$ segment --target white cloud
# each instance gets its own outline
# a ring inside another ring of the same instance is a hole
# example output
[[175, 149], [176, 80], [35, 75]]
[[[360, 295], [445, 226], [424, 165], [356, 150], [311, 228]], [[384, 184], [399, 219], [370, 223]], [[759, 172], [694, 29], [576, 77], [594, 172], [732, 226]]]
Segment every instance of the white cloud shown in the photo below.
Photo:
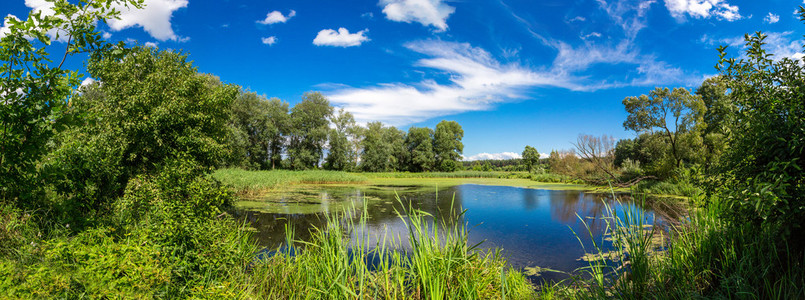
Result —
[[342, 27], [336, 31], [332, 29], [324, 29], [319, 32], [313, 41], [313, 44], [320, 46], [330, 46], [345, 47], [358, 46], [365, 42], [371, 40], [365, 35], [368, 29], [365, 29], [355, 33], [350, 33], [347, 29]]
[[266, 18], [263, 20], [257, 21], [257, 23], [268, 25], [278, 23], [284, 23], [288, 21], [288, 20], [296, 15], [296, 12], [292, 9], [287, 16], [283, 15], [281, 12], [277, 11], [273, 11], [267, 14]]
[[776, 23], [780, 20], [780, 16], [778, 15], [772, 14], [774, 13], [769, 12], [767, 16], [764, 18], [764, 22], [769, 23], [767, 24], [772, 24]]
[[604, 0], [597, 0], [599, 7], [605, 11], [613, 20], [618, 25], [622, 28], [627, 39], [632, 40], [636, 37], [639, 31], [646, 27], [646, 17], [647, 13], [655, 1], [655, 0], [637, 2], [624, 0], [611, 1], [608, 3]]
[[106, 20], [113, 31], [120, 31], [132, 27], [140, 27], [154, 38], [161, 41], [170, 40], [181, 42], [187, 41], [189, 39], [176, 35], [172, 27], [171, 20], [173, 12], [188, 5], [188, 0], [145, 0], [142, 9], [136, 9], [132, 7], [127, 7], [119, 5], [114, 6], [120, 13], [119, 19], [112, 19]]
[[0, 28], [0, 38], [1, 38], [5, 37], [9, 32], [10, 34], [10, 28], [11, 24], [9, 23], [8, 19], [12, 19], [19, 20], [17, 17], [11, 14], [8, 14], [4, 20], [3, 26], [1, 27]]
[[582, 22], [586, 21], [586, 18], [581, 16], [577, 16], [567, 21], [569, 23], [575, 22], [577, 21]]
[[277, 38], [274, 36], [269, 36], [271, 37], [266, 37], [261, 39], [262, 43], [270, 46], [276, 43], [277, 42]]
[[[784, 32], [766, 32], [767, 37], [764, 41], [765, 44], [763, 48], [769, 53], [772, 54], [771, 59], [776, 60], [780, 60], [783, 58], [788, 58], [796, 60], [801, 60], [805, 56], [801, 42], [797, 37], [792, 37], [793, 31], [788, 31]], [[726, 45], [741, 49], [741, 52], [738, 58], [745, 59], [748, 57], [744, 51], [747, 48], [744, 36], [739, 36], [728, 38], [723, 38], [717, 39], [704, 35], [700, 41], [710, 45]]]
[[90, 77], [87, 77], [82, 81], [80, 85], [82, 86], [86, 86], [96, 82], [96, 80]]
[[473, 47], [468, 44], [439, 41], [422, 41], [404, 45], [409, 49], [429, 57], [417, 61], [416, 65], [450, 74], [449, 83], [441, 84], [431, 80], [424, 80], [416, 84], [389, 83], [367, 88], [340, 88], [328, 94], [332, 102], [351, 112], [359, 122], [378, 121], [393, 125], [403, 125], [437, 116], [461, 112], [483, 110], [488, 109], [491, 105], [508, 99], [523, 98], [522, 92], [524, 88], [536, 86], [550, 86], [581, 90], [588, 87], [573, 84], [567, 79], [549, 72], [536, 72], [514, 64], [504, 65], [493, 59], [489, 53], [482, 49]]
[[767, 44], [764, 47], [768, 52], [774, 54], [771, 59], [779, 60], [783, 58], [788, 58], [798, 60], [802, 63], [802, 60], [805, 56], [801, 42], [798, 37], [791, 37], [794, 31], [787, 31], [785, 32], [773, 32], [767, 33], [767, 38], [763, 41]]
[[464, 161], [488, 160], [499, 160], [516, 159], [520, 159], [522, 158], [521, 154], [513, 152], [502, 152], [500, 153], [481, 153], [468, 157], [464, 157]]
[[603, 36], [599, 33], [597, 32], [593, 32], [591, 33], [590, 33], [581, 37], [584, 40], [586, 40], [592, 37], [593, 37], [597, 38]]
[[157, 43], [153, 42], [146, 42], [144, 45], [144, 46], [153, 48], [157, 48]]
[[697, 19], [701, 18], [704, 19], [712, 17], [715, 17], [722, 20], [733, 21], [743, 18], [738, 11], [739, 7], [729, 4], [723, 0], [665, 0], [665, 5], [673, 17], [677, 18], [679, 20], [684, 20], [686, 15]]
[[102, 37], [105, 39], [110, 39], [112, 36], [112, 34], [108, 32], [104, 32], [106, 31], [102, 32]]
[[432, 26], [440, 31], [444, 31], [449, 27], [446, 23], [447, 18], [455, 11], [454, 7], [444, 4], [442, 0], [380, 0], [379, 5], [383, 6], [383, 12], [389, 20], [408, 23], [417, 22], [425, 26]]

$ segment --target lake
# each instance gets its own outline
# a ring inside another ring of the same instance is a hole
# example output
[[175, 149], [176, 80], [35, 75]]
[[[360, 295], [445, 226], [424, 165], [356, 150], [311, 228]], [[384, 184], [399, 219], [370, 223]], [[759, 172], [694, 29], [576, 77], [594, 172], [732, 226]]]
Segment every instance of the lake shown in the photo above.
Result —
[[[593, 251], [592, 239], [608, 250], [612, 245], [602, 236], [606, 225], [601, 218], [605, 216], [607, 204], [618, 212], [626, 208], [644, 211], [646, 225], [663, 224], [665, 220], [678, 218], [677, 210], [664, 207], [637, 206], [626, 197], [619, 196], [620, 201], [613, 201], [612, 194], [567, 190], [547, 190], [502, 186], [466, 184], [446, 187], [398, 186], [332, 186], [324, 185], [302, 186], [286, 192], [277, 192], [247, 199], [238, 203], [235, 217], [246, 218], [257, 230], [255, 237], [262, 246], [273, 249], [285, 242], [285, 226], [293, 227], [297, 239], [309, 239], [308, 231], [313, 226], [322, 227], [326, 225], [325, 213], [342, 212], [346, 208], [355, 208], [361, 212], [365, 206], [368, 217], [367, 228], [370, 236], [381, 236], [389, 233], [406, 239], [407, 232], [403, 221], [396, 212], [409, 205], [450, 223], [466, 224], [469, 230], [468, 243], [472, 245], [481, 242], [480, 249], [500, 248], [510, 265], [516, 268], [539, 267], [569, 272], [589, 264], [582, 259], [585, 253]], [[544, 272], [536, 280], [561, 280], [568, 275]], [[458, 219], [450, 218], [463, 210], [467, 211]], [[395, 200], [398, 195], [402, 201]]]

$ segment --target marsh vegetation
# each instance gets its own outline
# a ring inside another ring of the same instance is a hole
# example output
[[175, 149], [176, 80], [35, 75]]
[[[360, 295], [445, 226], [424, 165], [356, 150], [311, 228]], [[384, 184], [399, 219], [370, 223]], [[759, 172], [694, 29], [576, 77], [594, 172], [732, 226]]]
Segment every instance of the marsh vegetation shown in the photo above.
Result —
[[[43, 18], [36, 12], [26, 20], [7, 19], [7, 30], [0, 40], [0, 282], [0, 296], [11, 298], [201, 298], [337, 299], [682, 298], [740, 298], [805, 299], [805, 198], [805, 71], [801, 60], [776, 59], [764, 50], [764, 34], [746, 35], [746, 54], [730, 59], [721, 47], [717, 76], [707, 79], [694, 91], [683, 88], [659, 88], [622, 100], [628, 116], [623, 125], [637, 137], [618, 141], [606, 136], [579, 135], [575, 150], [555, 150], [542, 160], [536, 148], [527, 145], [520, 160], [461, 163], [463, 130], [457, 122], [445, 120], [430, 128], [410, 127], [407, 132], [376, 121], [359, 127], [349, 112], [335, 109], [321, 92], [308, 93], [293, 107], [279, 99], [270, 99], [198, 71], [184, 52], [107, 43], [95, 26], [99, 20], [117, 17], [110, 3], [142, 7], [143, 0], [109, 0], [81, 2], [56, 1], [53, 16]], [[98, 81], [81, 87], [77, 71], [62, 69], [64, 60], [85, 57], [87, 73]], [[47, 32], [57, 29], [71, 37], [58, 55]], [[655, 201], [645, 194], [673, 194], [687, 196], [676, 202]], [[567, 254], [574, 261], [558, 267], [564, 259], [538, 261], [558, 253]], [[535, 250], [555, 241], [560, 248]], [[680, 201], [685, 210], [667, 210]], [[342, 192], [353, 196], [342, 199], [332, 197]], [[633, 201], [618, 192], [633, 192]], [[341, 191], [327, 191], [339, 183]]]

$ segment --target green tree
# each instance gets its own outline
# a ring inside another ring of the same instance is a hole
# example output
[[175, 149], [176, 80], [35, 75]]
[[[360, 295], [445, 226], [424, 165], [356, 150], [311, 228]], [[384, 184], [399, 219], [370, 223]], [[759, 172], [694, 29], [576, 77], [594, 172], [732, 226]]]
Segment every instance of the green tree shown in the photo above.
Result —
[[283, 150], [285, 146], [285, 136], [290, 130], [290, 124], [289, 105], [288, 103], [277, 98], [271, 98], [268, 102], [267, 108], [269, 124], [266, 136], [268, 140], [268, 158], [271, 169], [275, 169], [281, 165]]
[[405, 141], [407, 135], [406, 132], [399, 129], [393, 126], [384, 129], [384, 141], [389, 145], [391, 153], [390, 161], [391, 169], [388, 171], [407, 171], [411, 156], [411, 155], [406, 146]]
[[252, 92], [245, 91], [241, 91], [233, 103], [230, 124], [230, 145], [232, 152], [229, 160], [229, 164], [249, 169], [265, 169], [269, 162], [269, 150], [270, 134], [274, 129], [269, 114], [269, 103], [267, 99]]
[[664, 134], [667, 141], [671, 146], [671, 151], [676, 167], [681, 166], [683, 156], [681, 147], [680, 138], [683, 134], [695, 130], [695, 126], [700, 123], [703, 114], [706, 109], [700, 96], [692, 95], [686, 88], [675, 88], [671, 91], [667, 88], [656, 88], [647, 95], [642, 95], [638, 97], [628, 97], [624, 99], [623, 103], [628, 114], [627, 119], [623, 124], [624, 128], [640, 133], [646, 132], [653, 133], [655, 129], [660, 129]]
[[[805, 217], [805, 125], [805, 108], [805, 72], [802, 59], [783, 58], [778, 60], [764, 49], [766, 35], [759, 32], [752, 36], [746, 35], [746, 59], [726, 58], [726, 47], [719, 47], [720, 57], [718, 68], [730, 91], [730, 97], [738, 108], [730, 125], [730, 144], [720, 168], [723, 181], [713, 187], [710, 191], [721, 193], [721, 197], [732, 210], [728, 216], [740, 221], [780, 229], [782, 234], [796, 238], [788, 239], [798, 251], [805, 247], [801, 238], [805, 233], [802, 221]], [[801, 20], [805, 20], [805, 8], [800, 7]]]
[[437, 124], [434, 134], [434, 150], [436, 154], [436, 166], [441, 171], [451, 172], [457, 170], [461, 167], [459, 160], [463, 151], [463, 145], [462, 140], [464, 133], [460, 125], [455, 121], [448, 121], [444, 120]]
[[325, 162], [325, 168], [331, 170], [351, 170], [355, 167], [354, 162], [355, 153], [351, 145], [350, 138], [351, 133], [353, 132], [356, 125], [353, 115], [342, 108], [337, 114], [333, 115], [331, 121], [334, 126], [329, 133], [329, 152]]
[[214, 167], [225, 158], [228, 150], [226, 137], [231, 105], [238, 93], [237, 87], [222, 84], [212, 77], [198, 73], [184, 54], [170, 51], [159, 51], [146, 47], [135, 47], [122, 57], [110, 56], [95, 56], [88, 64], [89, 73], [100, 82], [89, 86], [84, 95], [74, 97], [69, 112], [78, 119], [80, 126], [75, 126], [60, 136], [61, 145], [53, 155], [53, 164], [45, 165], [54, 167], [53, 180], [59, 192], [74, 199], [81, 210], [100, 209], [107, 200], [121, 195], [129, 179], [142, 174], [155, 174], [167, 163], [178, 160], [191, 161], [199, 174]]
[[322, 160], [324, 147], [327, 140], [329, 129], [329, 119], [333, 112], [333, 109], [325, 96], [318, 92], [313, 92], [304, 94], [303, 100], [291, 109], [289, 135], [288, 156], [291, 168], [299, 170], [304, 169], [317, 168], [320, 161]]
[[704, 103], [706, 110], [703, 115], [704, 128], [701, 133], [704, 150], [698, 153], [703, 156], [704, 165], [706, 170], [712, 166], [717, 164], [727, 146], [727, 137], [730, 131], [730, 126], [737, 112], [737, 107], [733, 102], [728, 93], [727, 83], [722, 76], [715, 76], [705, 80], [697, 90], [696, 95], [700, 96]]
[[433, 137], [434, 133], [432, 129], [424, 127], [412, 127], [409, 128], [405, 143], [411, 157], [409, 170], [413, 172], [424, 172], [433, 170], [436, 158], [433, 149]]
[[[65, 126], [64, 112], [82, 77], [77, 72], [61, 69], [68, 57], [75, 54], [109, 52], [113, 47], [104, 42], [96, 28], [97, 21], [117, 17], [120, 13], [110, 8], [111, 4], [141, 7], [142, 1], [130, 0], [113, 0], [82, 2], [75, 4], [62, 0], [53, 2], [52, 15], [44, 15], [42, 11], [32, 12], [25, 21], [10, 16], [6, 17], [7, 31], [0, 36], [0, 110], [0, 199], [16, 199], [21, 203], [31, 203], [36, 193], [44, 183], [38, 166], [40, 158], [49, 150], [47, 144], [55, 133]], [[48, 51], [54, 49], [63, 49], [56, 65], [50, 61], [52, 57]], [[54, 41], [66, 37], [67, 42], [63, 47], [52, 45]], [[56, 32], [55, 36], [50, 37], [49, 33]]]
[[387, 143], [384, 136], [385, 131], [382, 123], [378, 122], [369, 122], [364, 131], [364, 136], [362, 142], [361, 165], [361, 169], [365, 171], [374, 172], [390, 171], [393, 167], [391, 159], [393, 157], [391, 144]]
[[531, 146], [527, 145], [522, 153], [522, 162], [526, 165], [527, 169], [529, 172], [533, 171], [533, 167], [539, 163], [539, 153], [536, 148], [535, 148]]

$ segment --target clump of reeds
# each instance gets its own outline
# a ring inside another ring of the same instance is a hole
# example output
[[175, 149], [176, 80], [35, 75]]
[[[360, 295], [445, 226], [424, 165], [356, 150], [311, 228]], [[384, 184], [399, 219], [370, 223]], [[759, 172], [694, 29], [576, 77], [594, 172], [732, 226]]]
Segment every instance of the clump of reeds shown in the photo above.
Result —
[[[252, 295], [274, 299], [516, 299], [531, 297], [533, 293], [531, 286], [523, 275], [506, 267], [505, 262], [496, 251], [482, 252], [476, 249], [477, 245], [467, 245], [467, 227], [445, 220], [435, 220], [431, 214], [408, 207], [397, 213], [408, 231], [407, 238], [385, 234], [378, 238], [376, 243], [370, 245], [366, 221], [368, 217], [365, 212], [356, 216], [355, 209], [328, 218], [326, 227], [312, 229], [312, 238], [307, 242], [293, 240], [293, 232], [288, 231], [287, 242], [271, 256], [255, 264], [252, 275]], [[458, 213], [453, 218], [460, 218], [464, 213]]]

